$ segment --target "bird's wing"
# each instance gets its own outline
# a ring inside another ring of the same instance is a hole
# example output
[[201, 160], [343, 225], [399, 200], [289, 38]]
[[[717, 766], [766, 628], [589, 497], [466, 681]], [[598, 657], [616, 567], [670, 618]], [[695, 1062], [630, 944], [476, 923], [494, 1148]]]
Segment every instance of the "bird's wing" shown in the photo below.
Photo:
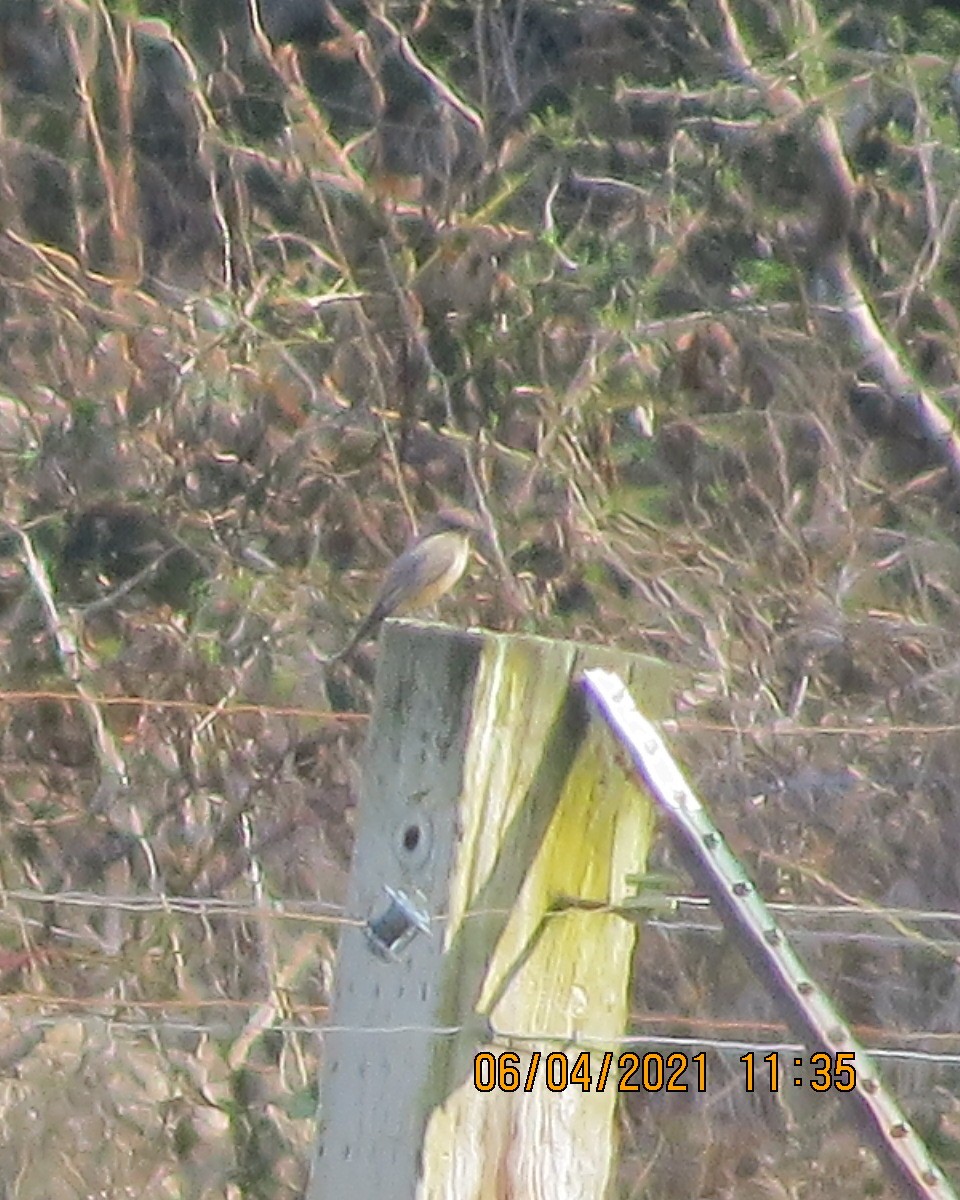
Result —
[[394, 611], [399, 606], [417, 602], [419, 596], [427, 592], [450, 572], [458, 556], [459, 535], [442, 533], [430, 536], [413, 546], [393, 563], [387, 573], [374, 608], [385, 615]]

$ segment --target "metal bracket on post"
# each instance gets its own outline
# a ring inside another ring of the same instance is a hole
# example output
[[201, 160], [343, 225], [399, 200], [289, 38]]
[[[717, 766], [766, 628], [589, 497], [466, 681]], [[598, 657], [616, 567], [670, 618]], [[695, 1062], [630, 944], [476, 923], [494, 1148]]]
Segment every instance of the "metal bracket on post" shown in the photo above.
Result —
[[416, 907], [404, 892], [384, 884], [384, 889], [390, 901], [389, 906], [378, 915], [370, 918], [365, 927], [365, 933], [371, 949], [376, 956], [387, 962], [399, 962], [402, 952], [419, 933], [429, 935], [431, 931], [429, 919], [426, 913]]

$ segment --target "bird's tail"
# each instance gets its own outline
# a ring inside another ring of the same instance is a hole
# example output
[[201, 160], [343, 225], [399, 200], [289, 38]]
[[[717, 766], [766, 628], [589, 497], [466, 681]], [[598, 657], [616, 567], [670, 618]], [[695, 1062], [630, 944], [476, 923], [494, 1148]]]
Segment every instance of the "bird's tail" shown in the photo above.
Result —
[[368, 614], [361, 622], [350, 639], [342, 648], [331, 656], [324, 660], [327, 666], [347, 659], [362, 642], [377, 632], [387, 614], [378, 604]]

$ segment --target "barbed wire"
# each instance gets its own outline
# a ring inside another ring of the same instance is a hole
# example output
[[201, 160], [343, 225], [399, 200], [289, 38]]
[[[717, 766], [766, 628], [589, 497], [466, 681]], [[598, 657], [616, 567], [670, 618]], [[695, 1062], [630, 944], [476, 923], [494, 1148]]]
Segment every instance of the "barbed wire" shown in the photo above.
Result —
[[[135, 705], [147, 708], [186, 711], [219, 717], [262, 714], [363, 723], [369, 721], [369, 714], [350, 711], [346, 712], [292, 705], [270, 705], [259, 703], [233, 701], [228, 704], [204, 702], [173, 698], [157, 698], [127, 695], [96, 696], [97, 704], [107, 707], [127, 707]], [[78, 704], [82, 700], [76, 693], [51, 689], [29, 689], [25, 690], [0, 690], [0, 703], [24, 703], [38, 701], [51, 701]]]
[[[462, 1026], [333, 1026], [321, 1019], [330, 1006], [294, 1002], [287, 987], [267, 998], [231, 999], [223, 996], [154, 1000], [17, 991], [0, 995], [0, 1009], [16, 1009], [32, 1028], [52, 1028], [66, 1020], [101, 1021], [111, 1032], [133, 1035], [153, 1034], [236, 1038], [264, 1005], [277, 1002], [278, 1016], [268, 1022], [271, 1033], [322, 1037], [335, 1033], [387, 1036], [411, 1032], [453, 1037], [476, 1030]], [[0, 887], [0, 906], [38, 905], [127, 914], [132, 917], [175, 914], [182, 917], [252, 919], [331, 928], [361, 927], [367, 923], [336, 902], [304, 899], [225, 899], [219, 896], [170, 896], [157, 889], [149, 894], [109, 894], [87, 890]], [[783, 1039], [784, 1027], [774, 1022], [722, 1020], [665, 1013], [634, 1013], [630, 1022], [635, 1028], [617, 1038], [559, 1037], [555, 1031], [517, 1036], [495, 1031], [494, 1044], [556, 1045], [571, 1049], [648, 1048], [708, 1050], [727, 1055], [761, 1052], [798, 1053], [803, 1045]], [[960, 926], [960, 913], [907, 906], [846, 903], [820, 905], [779, 901], [768, 906], [790, 922], [790, 936], [802, 941], [899, 949], [920, 947], [953, 957], [960, 955], [960, 928], [954, 938], [913, 931], [877, 930], [876, 925], [940, 926], [946, 931]], [[136, 706], [226, 718], [255, 714], [345, 723], [367, 723], [369, 714], [295, 706], [232, 701], [228, 704], [124, 695], [95, 698], [105, 707]], [[927, 1030], [859, 1029], [874, 1058], [938, 1068], [960, 1067], [960, 1050], [930, 1048], [938, 1042], [954, 1045], [960, 1035]], [[785, 736], [839, 735], [946, 734], [960, 730], [960, 723], [914, 726], [885, 725], [749, 728], [685, 718], [660, 723], [670, 731], [749, 734], [758, 739]], [[666, 936], [724, 936], [723, 925], [707, 916], [711, 902], [702, 896], [664, 893], [659, 899], [664, 911], [642, 911], [644, 927]], [[20, 911], [0, 909], [0, 920], [43, 929], [61, 938], [88, 943], [110, 957], [118, 953], [92, 933], [68, 929]], [[47, 701], [81, 704], [78, 694], [54, 689], [0, 690], [0, 705]], [[507, 915], [504, 909], [473, 909], [466, 919]], [[50, 945], [22, 954], [40, 960], [51, 953]], [[170, 1013], [211, 1013], [211, 1019], [184, 1019]], [[117, 1015], [117, 1009], [156, 1014], [150, 1018]], [[213, 1013], [236, 1012], [237, 1022], [213, 1018]], [[597, 911], [627, 913], [628, 907], [599, 906]], [[801, 922], [830, 923], [828, 927], [802, 927]], [[658, 1024], [671, 1026], [669, 1034], [649, 1028]], [[545, 914], [545, 920], [564, 916], [562, 910]], [[734, 1037], [717, 1036], [716, 1029], [728, 1029]], [[442, 925], [447, 915], [439, 912], [432, 920]], [[853, 922], [875, 928], [848, 928]], [[687, 1036], [676, 1032], [681, 1026], [691, 1031]]]
[[[188, 1032], [228, 1038], [239, 1034], [237, 1024], [207, 1020], [189, 1022], [169, 1017], [170, 1012], [237, 1012], [239, 1022], [270, 1002], [261, 996], [238, 999], [222, 996], [160, 999], [100, 996], [70, 996], [54, 993], [21, 990], [0, 995], [0, 1008], [27, 1009], [30, 1024], [54, 1025], [73, 1016], [102, 1019], [112, 1029], [128, 1032]], [[89, 891], [22, 889], [0, 889], [0, 901], [116, 911], [134, 916], [175, 914], [203, 919], [225, 917], [315, 924], [324, 927], [362, 927], [367, 922], [348, 913], [345, 906], [320, 899], [270, 902], [213, 897], [165, 897], [153, 895], [110, 895]], [[665, 1012], [632, 1012], [632, 1031], [604, 1045], [712, 1049], [723, 1053], [799, 1049], [800, 1045], [782, 1041], [785, 1026], [775, 1021], [722, 1019]], [[957, 1043], [960, 1033], [929, 1030], [909, 1031], [859, 1026], [857, 1034], [877, 1057], [948, 1067], [960, 1065], [960, 1048], [931, 1049], [929, 1043]], [[849, 919], [960, 922], [960, 914], [895, 906], [865, 910], [843, 905], [821, 906], [776, 901], [770, 907], [787, 917]], [[290, 986], [279, 990], [286, 1019], [270, 1020], [269, 1029], [282, 1033], [307, 1033], [319, 1036], [332, 1032], [380, 1033], [401, 1032], [404, 1027], [333, 1026], [316, 1018], [330, 1011], [328, 1005], [294, 1002]], [[891, 946], [915, 946], [918, 936], [835, 929], [791, 929], [792, 938]], [[651, 916], [643, 924], [669, 935], [705, 934], [719, 938], [725, 933], [718, 921]], [[538, 1037], [524, 1034], [525, 1040], [591, 1050], [589, 1038], [558, 1038], [556, 1032], [545, 1031]], [[696, 912], [709, 909], [709, 901], [700, 896], [678, 895], [664, 898]], [[50, 929], [49, 923], [0, 909], [0, 919]], [[154, 1020], [140, 1020], [112, 1015], [118, 1008], [158, 1014]], [[507, 915], [507, 909], [476, 909], [467, 914], [468, 919]], [[959, 942], [928, 938], [924, 943], [938, 950], [957, 950]], [[437, 1026], [425, 1030], [438, 1036], [468, 1031], [465, 1027]], [[98, 937], [59, 929], [65, 936], [87, 941], [104, 950]], [[717, 1037], [717, 1028], [737, 1034], [732, 1037]], [[670, 1026], [671, 1033], [658, 1033], [651, 1026]], [[51, 952], [46, 946], [35, 954], [41, 960]], [[494, 1040], [511, 1042], [509, 1035], [496, 1034]], [[691, 1031], [687, 1037], [676, 1032], [679, 1026]], [[440, 925], [447, 917], [438, 913], [434, 921]], [[545, 916], [562, 917], [562, 910]]]
[[[0, 887], [0, 901], [91, 909], [105, 908], [137, 915], [177, 913], [191, 917], [228, 916], [247, 919], [316, 923], [332, 926], [363, 926], [365, 918], [350, 915], [343, 904], [324, 900], [278, 899], [268, 902], [207, 896], [170, 896], [162, 894], [110, 894], [86, 890], [53, 890]], [[861, 922], [960, 925], [960, 913], [946, 910], [929, 910], [891, 905], [833, 905], [771, 901], [766, 907], [789, 920], [826, 918]], [[806, 928], [792, 924], [790, 934], [813, 941], [843, 941], [915, 946], [918, 938], [935, 948], [960, 947], [960, 929], [956, 939], [905, 933], [880, 934], [861, 930]], [[644, 926], [668, 931], [723, 934], [723, 927], [719, 920], [694, 920], [663, 914], [645, 916]], [[705, 897], [664, 892], [659, 899], [664, 908], [687, 908], [709, 913], [712, 903]], [[503, 908], [475, 908], [463, 915], [468, 919], [508, 916], [510, 910]], [[631, 906], [597, 905], [590, 908], [599, 915], [610, 913], [629, 915]], [[567, 910], [562, 908], [544, 914], [545, 919], [561, 918]], [[446, 913], [431, 914], [431, 920], [440, 925], [448, 918]]]
[[[693, 733], [698, 732], [728, 734], [757, 740], [782, 737], [847, 736], [878, 737], [901, 733], [906, 735], [933, 736], [960, 732], [960, 722], [916, 724], [896, 724], [891, 722], [843, 725], [754, 724], [745, 726], [730, 722], [710, 721], [687, 717], [669, 717], [657, 722], [666, 733]], [[263, 714], [362, 724], [369, 722], [369, 714], [355, 711], [341, 711], [303, 706], [232, 701], [227, 704], [180, 699], [131, 695], [98, 696], [96, 703], [106, 707], [136, 706], [168, 710], [179, 710], [220, 717]], [[83, 703], [77, 693], [55, 689], [0, 689], [0, 703], [24, 703], [43, 700], [75, 704]]]
[[[552, 1030], [517, 1033], [493, 1028], [479, 1043], [512, 1049], [524, 1046], [539, 1049], [552, 1046], [569, 1052], [640, 1048], [701, 1052], [707, 1050], [723, 1055], [758, 1053], [798, 1054], [806, 1050], [802, 1042], [784, 1037], [785, 1026], [775, 1023], [720, 1022], [708, 1019], [680, 1018], [672, 1014], [641, 1014], [644, 1020], [685, 1024], [689, 1029], [726, 1027], [739, 1029], [740, 1036], [724, 1037], [703, 1033], [682, 1034], [632, 1030], [617, 1036], [594, 1037], [576, 1032], [568, 1034]], [[162, 1015], [172, 1010], [232, 1010], [252, 1016], [263, 1006], [263, 999], [240, 1001], [222, 998], [184, 1002], [162, 1001], [119, 1001], [114, 1005], [99, 998], [64, 999], [23, 992], [6, 994], [0, 1001], [0, 1008], [36, 1004], [38, 1009], [54, 1007], [63, 1010], [56, 1014], [39, 1012], [27, 1018], [30, 1028], [55, 1028], [72, 1019], [85, 1024], [102, 1023], [109, 1031], [130, 1034], [157, 1033], [202, 1035], [227, 1039], [240, 1035], [243, 1026], [240, 1021], [190, 1020]], [[414, 1034], [442, 1037], [477, 1036], [476, 1023], [452, 1025], [402, 1023], [387, 1025], [359, 1025], [290, 1019], [300, 1013], [307, 1017], [330, 1010], [328, 1006], [286, 1003], [284, 1007], [289, 1017], [270, 1022], [271, 1033], [316, 1037], [345, 1034], [378, 1038]], [[893, 1063], [913, 1063], [935, 1068], [960, 1067], [960, 1049], [940, 1051], [903, 1044], [867, 1046], [870, 1056]], [[120, 1017], [92, 1010], [119, 1007], [158, 1012], [156, 1019]], [[897, 1033], [914, 1041], [950, 1038], [956, 1041], [960, 1035], [924, 1031], [909, 1035]], [[21, 1037], [29, 1031], [19, 1025], [16, 1036]], [[757, 1036], [744, 1036], [747, 1029], [754, 1029]], [[5, 1056], [0, 1042], [0, 1061]]]

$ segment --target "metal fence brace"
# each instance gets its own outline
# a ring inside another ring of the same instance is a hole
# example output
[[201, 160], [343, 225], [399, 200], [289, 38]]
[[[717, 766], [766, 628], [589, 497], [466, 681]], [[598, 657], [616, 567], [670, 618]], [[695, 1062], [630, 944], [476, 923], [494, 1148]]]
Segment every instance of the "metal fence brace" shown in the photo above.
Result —
[[855, 1055], [855, 1084], [847, 1095], [874, 1146], [907, 1189], [906, 1194], [926, 1200], [957, 1200], [955, 1191], [931, 1157], [926, 1146], [880, 1080], [878, 1067], [822, 990], [811, 979], [755, 887], [679, 769], [654, 725], [642, 716], [620, 677], [607, 669], [589, 669], [581, 675], [585, 691], [619, 743], [632, 768], [667, 819], [674, 841], [695, 882], [706, 891], [724, 924], [754, 970], [761, 977], [810, 1052], [847, 1053]]

